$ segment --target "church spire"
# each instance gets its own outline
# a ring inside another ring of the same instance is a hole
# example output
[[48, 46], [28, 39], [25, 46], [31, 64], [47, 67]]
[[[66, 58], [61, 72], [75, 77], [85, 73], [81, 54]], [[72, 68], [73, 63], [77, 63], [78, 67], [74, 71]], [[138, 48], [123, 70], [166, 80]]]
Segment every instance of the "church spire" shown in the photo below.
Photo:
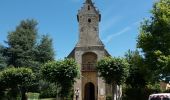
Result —
[[86, 0], [86, 3], [89, 4], [93, 4], [91, 0]]
[[77, 19], [79, 23], [79, 40], [77, 46], [77, 47], [82, 46], [103, 46], [103, 44], [100, 39], [99, 36], [99, 24], [101, 17], [99, 12], [94, 5], [92, 1], [93, 0], [83, 0], [85, 1], [82, 8], [78, 11]]

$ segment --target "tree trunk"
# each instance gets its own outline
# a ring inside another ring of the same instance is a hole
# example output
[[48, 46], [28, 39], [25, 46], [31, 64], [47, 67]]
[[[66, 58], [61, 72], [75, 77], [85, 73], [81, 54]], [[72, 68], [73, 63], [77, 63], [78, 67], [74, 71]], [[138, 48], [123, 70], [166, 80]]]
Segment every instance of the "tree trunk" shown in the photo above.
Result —
[[112, 100], [117, 100], [117, 86], [114, 82], [112, 85]]
[[25, 96], [26, 91], [25, 87], [22, 87], [21, 90], [21, 96], [22, 96], [21, 100], [27, 100], [26, 95]]
[[13, 87], [9, 90], [7, 96], [8, 94], [8, 99], [11, 100], [16, 100], [20, 93], [19, 94], [19, 90], [18, 87]]
[[58, 87], [57, 83], [55, 83], [56, 85], [57, 90], [55, 91], [57, 92], [56, 95], [56, 100], [59, 100], [58, 93]]
[[118, 100], [121, 100], [122, 98], [122, 86], [120, 84], [118, 87]]
[[122, 98], [121, 99], [122, 95], [122, 90], [121, 85], [118, 85], [114, 83], [112, 85], [112, 100], [121, 100]]

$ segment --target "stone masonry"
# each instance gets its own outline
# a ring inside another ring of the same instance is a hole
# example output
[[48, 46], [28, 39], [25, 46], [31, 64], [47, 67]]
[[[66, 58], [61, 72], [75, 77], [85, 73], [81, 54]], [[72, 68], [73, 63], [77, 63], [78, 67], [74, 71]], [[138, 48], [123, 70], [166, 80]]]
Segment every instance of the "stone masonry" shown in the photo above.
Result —
[[[74, 85], [74, 91], [79, 91], [79, 95], [78, 100], [105, 100], [106, 94], [106, 85], [102, 79], [103, 78], [99, 77], [98, 73], [95, 68], [95, 65], [97, 61], [106, 56], [109, 56], [109, 53], [105, 50], [104, 45], [100, 39], [99, 36], [99, 23], [101, 19], [101, 16], [99, 12], [95, 7], [91, 0], [86, 0], [82, 8], [78, 11], [77, 18], [77, 19], [79, 23], [79, 38], [78, 42], [73, 50], [69, 55], [68, 57], [70, 58], [74, 58], [78, 64], [80, 68], [80, 79], [77, 79], [76, 83]], [[74, 94], [74, 100], [76, 100], [76, 96]]]

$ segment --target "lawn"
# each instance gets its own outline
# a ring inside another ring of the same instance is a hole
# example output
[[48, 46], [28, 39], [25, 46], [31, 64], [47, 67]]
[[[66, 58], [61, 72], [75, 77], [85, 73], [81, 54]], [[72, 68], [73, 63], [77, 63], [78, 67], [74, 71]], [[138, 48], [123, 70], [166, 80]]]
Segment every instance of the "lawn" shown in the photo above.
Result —
[[39, 99], [42, 100], [57, 100], [54, 98], [45, 98], [43, 99]]

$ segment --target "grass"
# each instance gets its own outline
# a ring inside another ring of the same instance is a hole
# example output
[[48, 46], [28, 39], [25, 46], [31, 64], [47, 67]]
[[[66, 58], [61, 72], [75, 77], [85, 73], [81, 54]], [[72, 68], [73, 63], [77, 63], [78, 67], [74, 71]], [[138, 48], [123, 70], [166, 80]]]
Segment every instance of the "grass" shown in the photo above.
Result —
[[28, 96], [28, 100], [56, 100], [56, 98], [48, 98], [38, 99], [39, 97], [39, 93], [32, 93], [30, 92], [26, 94]]
[[43, 99], [39, 99], [42, 100], [57, 100], [54, 98], [45, 98]]

